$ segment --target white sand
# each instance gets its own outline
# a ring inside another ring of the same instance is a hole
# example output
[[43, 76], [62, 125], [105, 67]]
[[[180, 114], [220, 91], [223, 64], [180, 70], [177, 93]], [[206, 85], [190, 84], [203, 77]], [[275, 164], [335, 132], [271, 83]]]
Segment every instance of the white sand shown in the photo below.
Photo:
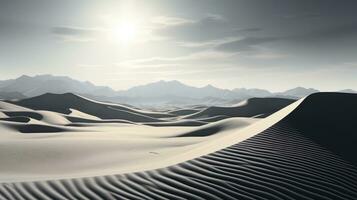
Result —
[[[69, 123], [62, 115], [47, 111], [35, 111], [43, 116], [43, 120], [32, 120], [28, 123], [0, 121], [0, 164], [0, 181], [5, 182], [32, 180], [57, 179], [125, 173], [160, 168], [186, 161], [224, 148], [255, 135], [278, 121], [298, 105], [297, 102], [268, 118], [259, 121], [255, 119], [233, 118], [196, 128], [178, 127], [154, 127], [141, 125], [111, 124], [83, 127], [68, 127], [62, 125]], [[57, 127], [64, 127], [66, 131], [55, 133], [20, 133], [12, 127], [19, 125], [39, 124]], [[218, 134], [204, 137], [176, 137], [187, 133], [216, 127], [217, 125], [222, 127]], [[6, 103], [2, 106], [3, 110], [30, 110]], [[76, 116], [89, 117], [78, 112], [73, 111]]]

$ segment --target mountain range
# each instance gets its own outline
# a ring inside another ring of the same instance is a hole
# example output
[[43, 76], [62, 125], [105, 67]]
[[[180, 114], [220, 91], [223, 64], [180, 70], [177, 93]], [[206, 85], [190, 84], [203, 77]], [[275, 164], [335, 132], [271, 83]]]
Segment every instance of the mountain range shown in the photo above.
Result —
[[[97, 100], [124, 103], [139, 106], [166, 106], [195, 105], [199, 104], [208, 105], [231, 105], [252, 97], [282, 97], [286, 98], [297, 99], [319, 91], [315, 89], [299, 87], [282, 92], [274, 93], [267, 90], [254, 88], [250, 89], [244, 88], [237, 88], [232, 90], [219, 88], [209, 85], [202, 87], [195, 87], [187, 85], [176, 80], [170, 81], [160, 81], [133, 87], [127, 90], [118, 91], [106, 86], [98, 86], [86, 81], [80, 81], [64, 76], [43, 75], [31, 76], [24, 75], [14, 79], [4, 80], [0, 81], [0, 99], [22, 99], [28, 97], [32, 97], [48, 93], [74, 93]], [[356, 93], [356, 91], [350, 89], [346, 89], [339, 92], [352, 93]]]

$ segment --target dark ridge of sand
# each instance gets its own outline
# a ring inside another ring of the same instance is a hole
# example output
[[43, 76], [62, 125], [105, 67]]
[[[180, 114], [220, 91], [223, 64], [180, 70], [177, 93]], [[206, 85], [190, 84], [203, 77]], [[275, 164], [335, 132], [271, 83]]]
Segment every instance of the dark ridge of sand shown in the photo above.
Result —
[[154, 126], [157, 127], [174, 126], [200, 126], [208, 124], [207, 122], [192, 120], [184, 120], [180, 121], [166, 122], [150, 123], [144, 123], [144, 125]]
[[179, 137], [204, 137], [213, 135], [218, 133], [224, 130], [227, 130], [241, 127], [245, 127], [251, 124], [251, 123], [244, 121], [234, 121], [230, 120], [230, 121], [225, 120], [227, 121], [216, 123], [214, 123], [204, 127], [176, 136]]
[[62, 127], [53, 126], [49, 125], [31, 124], [26, 124], [28, 125], [17, 125], [17, 128], [19, 132], [24, 133], [48, 133], [63, 132], [68, 131], [70, 130]]
[[190, 115], [198, 112], [202, 110], [200, 109], [180, 109], [178, 110], [170, 111], [169, 113], [174, 115], [181, 116]]
[[[75, 130], [71, 130], [62, 126], [47, 125], [37, 124], [5, 124], [5, 126], [9, 127], [9, 128], [17, 131], [21, 133], [53, 133], [70, 131], [74, 131]], [[19, 122], [18, 120], [17, 122]]]
[[[69, 116], [65, 116], [70, 122], [75, 123], [121, 123], [134, 124], [136, 123], [126, 120], [103, 120], [87, 119], [79, 117]], [[69, 125], [71, 125], [70, 123]]]
[[10, 117], [25, 117], [32, 118], [38, 120], [42, 120], [43, 118], [44, 117], [40, 114], [36, 112], [24, 111], [3, 111], [3, 113]]
[[188, 119], [197, 119], [201, 118], [214, 117], [220, 115], [231, 117], [252, 117], [256, 116], [261, 115], [267, 116], [287, 106], [295, 101], [295, 100], [279, 98], [252, 98], [247, 100], [244, 104], [232, 107], [215, 107], [215, 106], [207, 108], [201, 111], [186, 117]]
[[184, 134], [179, 136], [180, 137], [203, 137], [213, 135], [221, 131], [226, 127], [222, 126], [213, 126], [215, 127], [206, 128], [198, 130], [197, 130], [187, 133]]
[[356, 154], [357, 150], [357, 94], [339, 93], [318, 93], [308, 96], [299, 106], [299, 107], [289, 114], [283, 121], [302, 132], [307, 137], [313, 141], [338, 154], [345, 159], [357, 165], [357, 158]]
[[30, 121], [31, 119], [32, 118], [21, 116], [19, 116], [17, 117], [1, 118], [0, 117], [0, 121], [3, 121], [16, 122], [26, 123]]
[[253, 137], [232, 146], [207, 155], [172, 166], [160, 169], [119, 175], [113, 175], [83, 178], [29, 182], [7, 183], [0, 184], [0, 198], [5, 199], [119, 199], [251, 199], [282, 199], [348, 199], [352, 200], [357, 199], [357, 168], [319, 145], [313, 142], [298, 130], [292, 129], [289, 125], [281, 122]]
[[166, 117], [173, 117], [169, 114], [161, 113], [143, 112], [126, 107], [114, 104], [108, 104], [92, 101], [88, 99], [69, 93], [61, 94], [51, 94], [47, 93], [39, 96], [18, 101], [14, 101], [10, 103], [18, 105], [36, 110], [47, 110], [67, 114], [71, 113], [70, 108], [75, 109], [88, 114], [98, 117], [102, 119], [121, 119], [130, 121], [135, 122], [159, 122], [164, 121], [157, 118]]
[[214, 122], [229, 118], [231, 117], [223, 115], [219, 115], [217, 116], [209, 117], [205, 118], [201, 118], [198, 120], [205, 122]]

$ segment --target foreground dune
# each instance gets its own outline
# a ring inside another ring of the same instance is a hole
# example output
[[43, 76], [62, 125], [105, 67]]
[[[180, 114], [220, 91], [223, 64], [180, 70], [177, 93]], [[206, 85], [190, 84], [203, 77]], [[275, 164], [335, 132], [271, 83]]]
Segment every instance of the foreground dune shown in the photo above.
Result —
[[[0, 123], [1, 135], [0, 197], [4, 199], [357, 199], [357, 164], [353, 155], [356, 150], [356, 127], [353, 123], [357, 109], [357, 95], [330, 93], [318, 93], [296, 102], [264, 119], [232, 118], [197, 127], [154, 127], [139, 125], [117, 124], [97, 124], [79, 127], [55, 125], [50, 120], [44, 121], [30, 117], [30, 124], [66, 128], [63, 132], [54, 133], [26, 134], [19, 133], [13, 127], [24, 122], [4, 121]], [[7, 111], [14, 108], [6, 104]], [[16, 107], [17, 110], [26, 108]]]

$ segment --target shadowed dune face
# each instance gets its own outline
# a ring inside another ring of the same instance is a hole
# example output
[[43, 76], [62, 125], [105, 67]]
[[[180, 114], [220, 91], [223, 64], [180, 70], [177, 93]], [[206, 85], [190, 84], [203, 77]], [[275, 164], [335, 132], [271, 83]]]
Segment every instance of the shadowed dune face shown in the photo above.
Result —
[[317, 93], [309, 96], [300, 104], [300, 106], [287, 116], [283, 121], [301, 132], [313, 141], [327, 148], [353, 163], [357, 165], [357, 155], [356, 157], [357, 148], [357, 94], [337, 93]]
[[157, 122], [164, 121], [159, 119], [161, 117], [172, 117], [172, 115], [161, 113], [149, 113], [143, 112], [126, 107], [112, 104], [106, 104], [89, 100], [76, 95], [69, 93], [64, 94], [46, 94], [39, 96], [31, 98], [18, 101], [11, 103], [36, 110], [47, 110], [65, 114], [71, 114], [71, 108], [88, 114], [96, 116], [102, 119], [121, 119], [128, 120], [134, 122]]
[[98, 119], [100, 120], [89, 119], [77, 117], [70, 116], [66, 116], [66, 118], [70, 121], [74, 123], [123, 123], [134, 124], [136, 123], [125, 120], [119, 120], [121, 119], [115, 120], [116, 119], [112, 120], [102, 120]]
[[26, 123], [30, 121], [31, 119], [28, 117], [18, 116], [20, 117], [14, 117], [0, 118], [1, 121], [5, 121], [16, 122], [21, 122]]
[[177, 110], [171, 111], [168, 113], [180, 116], [190, 115], [198, 112], [202, 110], [200, 109], [181, 109]]
[[251, 119], [239, 119], [241, 120], [231, 121], [227, 121], [227, 120], [220, 122], [211, 124], [207, 126], [201, 127], [195, 130], [179, 135], [176, 136], [178, 137], [202, 137], [214, 135], [227, 130], [234, 129], [239, 130], [237, 129], [242, 128], [250, 125], [254, 123], [257, 120]]
[[3, 113], [10, 117], [27, 117], [32, 118], [38, 120], [42, 120], [43, 116], [41, 114], [34, 112], [30, 112], [18, 111], [14, 111], [8, 112], [7, 111], [3, 112]]
[[265, 117], [281, 109], [294, 102], [296, 100], [277, 98], [252, 98], [234, 107], [211, 107], [191, 115], [185, 118], [194, 119], [212, 117], [219, 116], [219, 115], [223, 116], [232, 117], [253, 117], [258, 116]]
[[182, 121], [172, 122], [167, 122], [151, 123], [143, 123], [146, 125], [157, 127], [166, 127], [183, 126], [199, 126], [206, 125], [207, 123], [202, 121], [190, 120], [180, 120]]
[[[260, 117], [264, 117], [294, 102], [294, 100], [277, 98], [257, 98], [249, 99], [246, 104], [234, 107], [209, 107], [181, 109], [163, 112], [156, 112], [140, 110], [126, 106], [115, 104], [103, 103], [90, 100], [86, 98], [69, 93], [61, 94], [48, 94], [13, 102], [11, 102], [17, 105], [36, 110], [47, 110], [68, 115], [72, 113], [74, 108], [78, 112], [82, 112], [82, 115], [90, 115], [100, 120], [87, 119], [83, 119], [83, 117], [73, 116], [65, 116], [70, 121], [84, 123], [105, 123], [107, 122], [111, 123], [119, 120], [135, 123], [143, 123], [152, 126], [200, 126], [209, 123], [232, 117], [253, 117], [259, 115]], [[40, 120], [38, 116], [33, 118]]]
[[11, 125], [10, 127], [22, 133], [53, 133], [69, 131], [71, 130], [61, 127], [53, 126], [49, 125], [33, 124], [19, 124], [17, 125]]

